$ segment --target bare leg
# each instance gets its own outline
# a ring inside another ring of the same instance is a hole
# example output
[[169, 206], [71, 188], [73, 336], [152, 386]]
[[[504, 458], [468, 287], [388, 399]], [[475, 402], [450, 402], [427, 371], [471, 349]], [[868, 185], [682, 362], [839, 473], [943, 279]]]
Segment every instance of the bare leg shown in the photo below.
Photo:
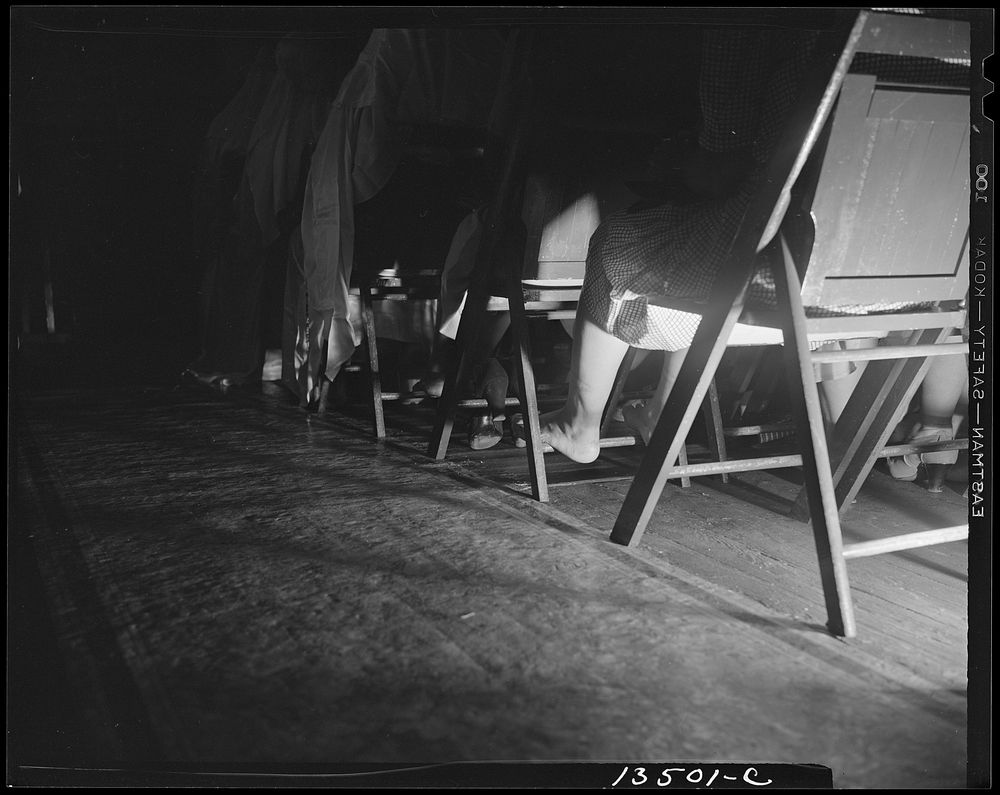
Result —
[[[653, 351], [646, 349], [638, 348], [634, 357], [631, 368], [633, 371], [638, 368]], [[569, 337], [572, 339], [575, 334], [575, 318], [572, 320], [560, 320], [559, 322], [562, 326]]]
[[963, 397], [968, 379], [964, 355], [933, 357], [926, 375], [921, 386], [921, 423], [926, 427], [951, 428], [954, 415]]
[[509, 312], [494, 312], [488, 314], [486, 323], [484, 324], [483, 335], [480, 351], [481, 355], [488, 356], [492, 355], [496, 350], [511, 324]]
[[[421, 379], [414, 387], [415, 392], [437, 398], [442, 394], [448, 361], [459, 354], [455, 340], [437, 331], [433, 342], [426, 371]], [[491, 313], [487, 315], [475, 350], [470, 353], [474, 368], [476, 364], [483, 366], [492, 356], [510, 325], [510, 315], [506, 312]]]
[[953, 429], [957, 437], [957, 435], [960, 427], [968, 415], [969, 403], [969, 390], [967, 362], [964, 365], [962, 377], [964, 381], [953, 419]]
[[[835, 376], [824, 380], [823, 376], [817, 374], [818, 387], [825, 419], [829, 430], [834, 428], [864, 372], [867, 366], [867, 361], [856, 362], [854, 371], [839, 377]], [[870, 348], [877, 346], [877, 340], [866, 339], [855, 341], [848, 341], [848, 345], [861, 349]], [[836, 347], [834, 344], [828, 347]]]
[[600, 424], [603, 412], [612, 390], [617, 372], [629, 346], [592, 321], [581, 308], [576, 317], [567, 402], [561, 409], [540, 416], [542, 440], [567, 457], [582, 464], [594, 461], [599, 455]]
[[[967, 369], [964, 355], [933, 357], [920, 387], [920, 424], [909, 436], [907, 441], [918, 445], [950, 440], [954, 438], [957, 425], [956, 415], [967, 387]], [[913, 453], [887, 459], [889, 470], [893, 477], [899, 480], [912, 481], [916, 479], [920, 464], [926, 465], [928, 476], [928, 489], [933, 492], [940, 492], [948, 468], [958, 460], [958, 451], [939, 451], [924, 453]]]
[[648, 443], [679, 373], [689, 349], [685, 348], [676, 351], [664, 351], [663, 363], [656, 389], [650, 399], [639, 405], [623, 407], [622, 413], [627, 425], [638, 431], [644, 443]]

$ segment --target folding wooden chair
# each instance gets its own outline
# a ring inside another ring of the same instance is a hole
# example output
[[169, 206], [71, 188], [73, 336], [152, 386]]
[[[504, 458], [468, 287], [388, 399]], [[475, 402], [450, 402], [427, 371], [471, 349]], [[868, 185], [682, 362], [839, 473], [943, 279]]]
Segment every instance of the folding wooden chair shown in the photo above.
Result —
[[[469, 365], [464, 352], [472, 349], [486, 312], [510, 312], [515, 351], [514, 362], [519, 395], [507, 399], [508, 406], [518, 406], [525, 419], [525, 444], [529, 466], [529, 482], [534, 499], [548, 501], [548, 484], [543, 455], [545, 447], [539, 439], [539, 399], [558, 395], [558, 390], [539, 390], [529, 344], [532, 320], [566, 321], [575, 317], [584, 275], [587, 245], [595, 216], [622, 209], [640, 197], [633, 195], [627, 203], [620, 186], [606, 191], [599, 187], [609, 175], [549, 172], [544, 165], [535, 172], [528, 168], [525, 150], [540, 121], [536, 103], [539, 68], [532, 45], [533, 34], [522, 32], [521, 73], [515, 79], [520, 87], [515, 93], [519, 102], [505, 156], [505, 172], [496, 187], [476, 269], [477, 276], [469, 291], [459, 336], [462, 359], [447, 381], [459, 380]], [[446, 383], [428, 453], [441, 461], [446, 455], [457, 407], [477, 406], [484, 401], [459, 401]], [[526, 223], [528, 232], [522, 269], [497, 267], [497, 253], [501, 240], [520, 219]], [[621, 366], [614, 397], [604, 418], [601, 447], [635, 446], [637, 439], [632, 435], [611, 435], [611, 412], [620, 400], [634, 353]], [[717, 401], [706, 400], [706, 416], [710, 428], [721, 429]], [[650, 136], [650, 128], [625, 124], [613, 128], [617, 135]], [[576, 121], [582, 134], [596, 135], [601, 131], [590, 128], [593, 120]], [[497, 280], [489, 275], [501, 274], [501, 290], [489, 289]], [[721, 430], [709, 436], [722, 444]]]
[[[351, 294], [359, 297], [362, 329], [367, 354], [364, 364], [357, 367], [358, 371], [367, 371], [368, 382], [376, 439], [386, 438], [384, 403], [401, 399], [404, 392], [383, 390], [376, 302], [403, 301], [420, 301], [433, 308], [439, 296], [444, 259], [443, 254], [440, 262], [425, 263], [429, 267], [416, 271], [410, 270], [362, 274], [365, 269], [359, 268], [358, 284], [351, 288]], [[411, 139], [404, 151], [404, 158], [441, 168], [462, 168], [467, 171], [481, 166], [487, 143], [486, 130], [438, 125], [422, 125], [411, 128]], [[320, 413], [325, 409], [324, 393], [321, 393]], [[427, 327], [432, 335], [433, 318], [428, 318]]]
[[[385, 403], [399, 400], [403, 394], [399, 389], [386, 391], [383, 387], [382, 355], [380, 354], [376, 302], [397, 301], [418, 301], [433, 305], [439, 292], [440, 272], [420, 273], [403, 277], [393, 274], [381, 274], [363, 280], [362, 284], [351, 288], [350, 295], [358, 297], [366, 355], [359, 364], [350, 363], [342, 369], [346, 372], [357, 372], [366, 374], [375, 435], [376, 439], [384, 439], [387, 435], [385, 419]], [[322, 414], [327, 410], [330, 382], [324, 382], [317, 413]]]
[[[611, 534], [611, 541], [631, 546], [638, 544], [668, 479], [678, 476], [675, 462], [737, 322], [780, 329], [801, 456], [787, 456], [781, 467], [801, 464], [831, 633], [852, 638], [857, 633], [846, 568], [849, 559], [967, 538], [968, 525], [938, 529], [856, 544], [843, 543], [838, 511], [850, 502], [878, 457], [906, 448], [884, 449], [929, 364], [927, 357], [968, 352], [957, 331], [966, 320], [960, 304], [968, 289], [969, 92], [927, 85], [918, 87], [887, 84], [848, 71], [855, 53], [968, 60], [970, 42], [968, 23], [861, 11], [833, 66], [808, 84], [760, 189], [733, 240], [728, 266], [721, 269], [711, 302], [699, 306], [664, 300], [656, 302], [703, 315], [695, 338]], [[816, 362], [868, 360], [869, 364], [828, 445], [814, 373]], [[779, 310], [767, 313], [749, 311], [746, 302], [758, 242], [775, 239], [780, 247], [782, 266], [774, 268]], [[932, 308], [839, 317], [810, 317], [804, 308], [869, 304], [879, 298]], [[813, 351], [811, 340], [872, 336], [883, 339], [869, 351]], [[727, 472], [766, 468], [751, 461], [727, 463]], [[792, 190], [807, 203], [797, 212]], [[814, 226], [814, 242], [802, 234]]]
[[[415, 273], [364, 272], [363, 264], [355, 273], [355, 282], [349, 293], [359, 299], [362, 330], [367, 353], [363, 364], [349, 364], [344, 371], [366, 371], [376, 439], [383, 439], [386, 435], [384, 403], [401, 399], [402, 391], [384, 391], [379, 348], [376, 302], [415, 300], [433, 302], [438, 300], [444, 261], [442, 256], [441, 267], [434, 266]], [[440, 168], [458, 167], [467, 172], [471, 169], [489, 169], [487, 161], [493, 158], [500, 160], [502, 156], [493, 154], [494, 149], [502, 148], [503, 140], [497, 140], [497, 131], [444, 122], [407, 125], [407, 142], [404, 146], [403, 160], [433, 165]], [[518, 58], [521, 38], [512, 33], [505, 50], [501, 79], [494, 98], [493, 124], [503, 125], [510, 92], [509, 75]], [[325, 413], [328, 407], [331, 383], [324, 381], [320, 392], [318, 413]]]

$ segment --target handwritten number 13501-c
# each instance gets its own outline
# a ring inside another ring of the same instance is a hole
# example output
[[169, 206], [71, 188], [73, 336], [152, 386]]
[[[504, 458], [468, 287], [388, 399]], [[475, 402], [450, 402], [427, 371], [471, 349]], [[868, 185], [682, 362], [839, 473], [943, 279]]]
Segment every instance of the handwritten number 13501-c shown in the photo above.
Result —
[[[643, 767], [633, 767], [626, 766], [612, 784], [613, 788], [623, 783], [627, 786], [644, 786], [651, 782], [650, 776], [656, 775], [655, 785], [661, 787], [670, 787], [674, 782], [673, 774], [680, 774], [687, 783], [709, 787], [721, 775], [718, 769], [711, 770], [711, 776], [706, 780], [706, 770], [700, 767], [690, 768], [677, 767], [661, 769], [659, 773], [653, 772], [647, 773], [647, 769]], [[761, 787], [770, 785], [772, 780], [759, 780], [756, 767], [749, 767], [744, 770], [742, 777], [722, 774], [721, 779], [728, 781], [742, 781], [748, 785]], [[633, 771], [630, 778], [629, 770]]]

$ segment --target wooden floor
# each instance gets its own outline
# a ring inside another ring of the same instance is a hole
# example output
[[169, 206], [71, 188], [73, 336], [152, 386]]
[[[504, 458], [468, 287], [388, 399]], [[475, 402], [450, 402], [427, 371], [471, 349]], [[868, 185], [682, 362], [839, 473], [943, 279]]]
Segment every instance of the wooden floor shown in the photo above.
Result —
[[[810, 528], [780, 513], [797, 491], [793, 472], [741, 475], [727, 486], [702, 478], [687, 489], [670, 486], [639, 547], [627, 550], [607, 540], [628, 481], [556, 486], [548, 506], [527, 498], [525, 454], [507, 441], [493, 450], [473, 454], [457, 434], [448, 460], [436, 462], [425, 456], [430, 408], [389, 407], [390, 439], [376, 444], [363, 411], [307, 415], [275, 385], [223, 397], [184, 386], [32, 392], [17, 407], [13, 551], [18, 561], [11, 669], [15, 700], [8, 782], [86, 781], [87, 771], [112, 768], [145, 782], [174, 771], [237, 772], [305, 765], [492, 761], [647, 763], [790, 763], [828, 766], [836, 788], [965, 788], [967, 770], [969, 544], [962, 542], [849, 563], [860, 634], [849, 642], [828, 635]], [[937, 496], [876, 471], [844, 519], [849, 541], [962, 522], [968, 509], [958, 484]], [[598, 469], [609, 478], [630, 470], [639, 450], [605, 451]], [[574, 480], [571, 466], [550, 455], [552, 480]], [[591, 787], [612, 786], [601, 767]], [[539, 768], [537, 786], [559, 786]]]

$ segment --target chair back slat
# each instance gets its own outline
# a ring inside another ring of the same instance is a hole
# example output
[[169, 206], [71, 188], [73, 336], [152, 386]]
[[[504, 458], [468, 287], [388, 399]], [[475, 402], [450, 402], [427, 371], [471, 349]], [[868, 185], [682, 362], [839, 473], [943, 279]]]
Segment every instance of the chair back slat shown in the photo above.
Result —
[[873, 54], [929, 58], [956, 62], [969, 60], [971, 52], [970, 26], [968, 22], [955, 20], [934, 19], [918, 15], [895, 15], [872, 13], [858, 44], [858, 51]]
[[[940, 300], [964, 297], [967, 287], [969, 176], [968, 95], [952, 87], [926, 91], [926, 84], [958, 82], [951, 66], [942, 69], [941, 59], [960, 59], [969, 52], [967, 25], [861, 11], [833, 61], [813, 58], [818, 73], [805, 77], [798, 103], [734, 236], [696, 330], [610, 536], [614, 543], [637, 546], [669, 479], [690, 471], [680, 458], [686, 441], [741, 317], [751, 319], [744, 311], [761, 251], [775, 239], [780, 243], [780, 259], [770, 258], [777, 302], [772, 315], [784, 344], [785, 373], [805, 485], [803, 496], [812, 526], [830, 632], [848, 638], [856, 634], [844, 542], [839, 515], [860, 488], [927, 372], [929, 356], [967, 350], [954, 330], [965, 322], [965, 311], [941, 311]], [[869, 363], [830, 436], [815, 376], [815, 363], [857, 360]], [[810, 319], [808, 306], [878, 305], [903, 301], [932, 302], [931, 311], [892, 313], [884, 306], [859, 314]], [[817, 333], [831, 339], [886, 337], [890, 331], [904, 331], [907, 344], [815, 352], [811, 343]], [[894, 539], [875, 553], [965, 537], [949, 532]], [[763, 463], [758, 459], [725, 462], [730, 472], [786, 467], [787, 461]], [[813, 293], [800, 292], [802, 277], [812, 280]], [[856, 59], [857, 52], [874, 52], [880, 57]], [[676, 308], [677, 301], [650, 302]], [[859, 74], [872, 68], [878, 78]]]
[[[968, 288], [969, 172], [969, 92], [948, 87], [881, 85], [874, 75], [850, 74], [845, 78], [831, 126], [811, 209], [815, 232], [812, 254], [803, 277], [803, 304], [826, 307], [882, 301], [928, 302], [962, 299]], [[858, 48], [878, 46], [877, 52], [914, 56], [957, 57], [969, 51], [968, 25], [944, 20], [892, 18], [890, 24], [874, 14]], [[888, 44], [899, 27], [924, 33], [905, 47]]]
[[[748, 277], [751, 247], [771, 239], [783, 222], [795, 182], [806, 182], [806, 161], [811, 154], [821, 159], [818, 182], [809, 190], [815, 237], [810, 260], [802, 276], [804, 305], [828, 307], [881, 301], [932, 302], [962, 299], [968, 290], [969, 95], [968, 90], [880, 83], [874, 75], [847, 73], [857, 53], [960, 62], [970, 57], [969, 24], [956, 21], [861, 12], [821, 97], [818, 92], [808, 119], [791, 120], [785, 142], [771, 162], [766, 185], [782, 185], [776, 205], [771, 197], [759, 197], [734, 233], [730, 261], [715, 288], [716, 300], [725, 305]], [[599, 220], [611, 209], [579, 189], [575, 205], [551, 185], [529, 182], [524, 215], [529, 234], [523, 278], [549, 279], [582, 278], [587, 240]], [[683, 309], [683, 301], [659, 295], [649, 302]], [[820, 134], [831, 115], [826, 135]]]
[[[805, 306], [827, 307], [884, 302], [932, 302], [962, 299], [968, 291], [969, 91], [952, 87], [882, 85], [875, 76], [847, 73], [857, 53], [967, 63], [971, 46], [968, 22], [861, 12], [835, 68], [803, 138], [802, 120], [790, 119], [786, 134], [787, 143], [775, 152], [764, 187], [736, 232], [729, 262], [722, 268], [706, 312], [714, 306], [728, 305], [749, 273], [749, 237], [759, 240], [758, 251], [785, 221], [792, 194], [806, 183], [815, 235], [807, 265], [801, 270]], [[680, 301], [666, 295], [649, 299], [652, 304], [683, 309]], [[762, 235], [754, 235], [761, 211], [771, 214]], [[806, 158], [821, 158], [818, 180]], [[783, 186], [775, 203], [771, 192], [775, 184]]]

